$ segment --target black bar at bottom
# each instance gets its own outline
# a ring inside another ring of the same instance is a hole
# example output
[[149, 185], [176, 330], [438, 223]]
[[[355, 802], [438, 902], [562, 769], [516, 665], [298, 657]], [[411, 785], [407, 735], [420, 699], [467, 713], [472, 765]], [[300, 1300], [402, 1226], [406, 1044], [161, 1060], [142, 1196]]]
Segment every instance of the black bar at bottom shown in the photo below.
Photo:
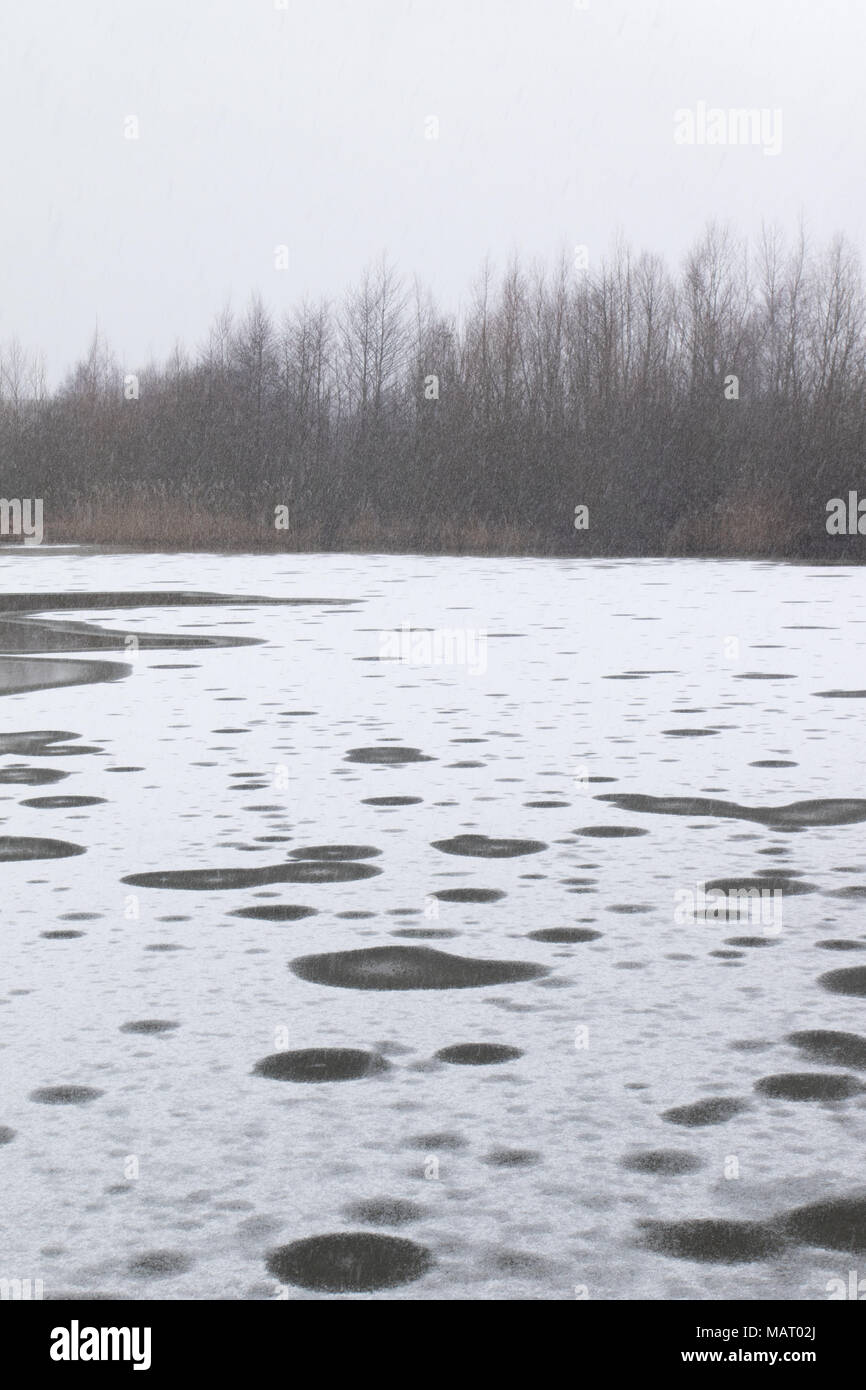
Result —
[[[525, 1333], [521, 1332], [522, 1313], [510, 1301], [492, 1302], [483, 1310], [463, 1300], [439, 1301], [435, 1313], [426, 1301], [414, 1299], [402, 1314], [369, 1306], [402, 1302], [380, 1294], [374, 1297], [212, 1302], [7, 1301], [0, 1303], [0, 1326], [7, 1365], [13, 1354], [23, 1373], [39, 1371], [62, 1384], [70, 1375], [139, 1374], [142, 1383], [169, 1383], [180, 1375], [247, 1375], [269, 1370], [288, 1377], [335, 1374], [341, 1351], [353, 1376], [388, 1366], [402, 1378], [434, 1374], [439, 1362], [448, 1375], [477, 1355], [487, 1364], [517, 1351], [541, 1372], [563, 1353], [582, 1377], [593, 1364], [612, 1377], [622, 1371], [664, 1376], [676, 1368], [692, 1375], [713, 1367], [730, 1370], [803, 1368], [826, 1375], [857, 1364], [864, 1333], [863, 1312], [842, 1302], [595, 1302], [574, 1300], [564, 1314], [557, 1304], [546, 1342], [537, 1338], [543, 1311], [533, 1302]], [[497, 1337], [498, 1316], [508, 1318]], [[412, 1347], [424, 1354], [415, 1364]]]

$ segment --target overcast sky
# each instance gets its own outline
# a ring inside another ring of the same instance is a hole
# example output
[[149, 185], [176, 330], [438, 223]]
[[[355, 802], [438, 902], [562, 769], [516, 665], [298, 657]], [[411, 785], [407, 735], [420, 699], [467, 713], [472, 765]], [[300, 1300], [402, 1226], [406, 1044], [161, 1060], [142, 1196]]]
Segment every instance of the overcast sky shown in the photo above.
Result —
[[[447, 306], [458, 308], [486, 252], [500, 266], [514, 250], [543, 258], [584, 243], [591, 260], [602, 256], [618, 232], [675, 260], [711, 216], [753, 233], [764, 219], [794, 231], [802, 214], [816, 241], [844, 229], [863, 250], [866, 225], [864, 168], [866, 4], [859, 0], [609, 0], [561, 0], [286, 0], [121, 0], [4, 0], [0, 39], [0, 127], [3, 145], [0, 220], [0, 341], [16, 334], [26, 347], [43, 350], [53, 379], [85, 348], [96, 321], [128, 367], [168, 353], [177, 338], [197, 344], [222, 303], [243, 306], [254, 289], [278, 312], [305, 294], [338, 294], [367, 261], [386, 248], [408, 273], [419, 273]], [[781, 110], [781, 153], [767, 155], [761, 144], [677, 145], [674, 112], [706, 107]], [[276, 270], [274, 249], [289, 247], [288, 270]]]

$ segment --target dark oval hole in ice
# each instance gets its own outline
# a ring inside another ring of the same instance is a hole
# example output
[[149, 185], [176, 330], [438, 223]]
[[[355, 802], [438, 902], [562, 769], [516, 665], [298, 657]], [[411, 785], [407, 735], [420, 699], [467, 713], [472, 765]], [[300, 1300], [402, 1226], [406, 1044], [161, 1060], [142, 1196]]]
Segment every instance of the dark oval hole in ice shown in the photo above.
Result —
[[759, 878], [721, 878], [708, 881], [705, 885], [706, 892], [715, 891], [737, 895], [740, 900], [739, 905], [747, 908], [751, 902], [759, 905], [777, 892], [789, 896], [805, 895], [816, 891], [815, 884], [781, 875], [771, 876], [767, 875]]
[[390, 765], [396, 765], [413, 763], [434, 760], [416, 748], [381, 745], [381, 746], [362, 748], [350, 750], [346, 757], [347, 761], [358, 763]]
[[508, 858], [537, 853], [549, 847], [546, 843], [535, 840], [493, 838], [476, 834], [463, 834], [432, 843], [433, 848], [452, 855], [486, 858]]
[[725, 945], [733, 947], [738, 947], [757, 948], [770, 946], [778, 944], [778, 940], [768, 936], [755, 936], [745, 935], [725, 939]]
[[452, 939], [460, 935], [459, 931], [448, 929], [418, 928], [405, 928], [392, 931], [390, 935], [397, 938], [417, 940]]
[[788, 1034], [785, 1040], [816, 1061], [833, 1064], [852, 1066], [866, 1069], [866, 1038], [853, 1033], [833, 1030], [806, 1030]]
[[408, 1140], [409, 1147], [426, 1151], [445, 1151], [456, 1152], [467, 1147], [467, 1140], [461, 1135], [448, 1131], [430, 1133], [414, 1136]]
[[623, 810], [634, 810], [648, 813], [746, 819], [770, 826], [782, 828], [848, 824], [866, 820], [866, 800], [853, 798], [823, 799], [797, 802], [774, 808], [750, 807], [722, 800], [698, 797], [656, 797], [644, 794], [613, 793], [603, 794], [596, 798], [614, 805]]
[[449, 1045], [437, 1051], [435, 1055], [438, 1059], [450, 1064], [480, 1066], [498, 1064], [517, 1059], [523, 1055], [522, 1049], [507, 1045], [478, 1042]]
[[0, 1145], [4, 1145], [10, 1143], [15, 1136], [16, 1132], [14, 1129], [8, 1126], [2, 1125], [0, 1128]]
[[317, 915], [318, 910], [310, 907], [285, 904], [262, 904], [234, 910], [229, 915], [235, 917], [275, 922], [284, 922], [301, 920], [312, 915]]
[[290, 963], [290, 968], [301, 978], [311, 982], [346, 988], [386, 990], [467, 988], [539, 978], [550, 973], [545, 967], [525, 962], [465, 958], [425, 947], [386, 946], [358, 950], [300, 957]]
[[131, 1260], [127, 1267], [131, 1275], [142, 1278], [165, 1277], [186, 1272], [192, 1267], [193, 1261], [188, 1255], [174, 1250], [162, 1249], [145, 1252]]
[[866, 997], [866, 967], [861, 966], [852, 968], [835, 970], [821, 975], [818, 982], [826, 989], [831, 992], [848, 996], [861, 997]]
[[382, 851], [372, 846], [346, 844], [348, 845], [322, 845], [295, 849], [290, 852], [290, 857], [296, 859], [324, 861], [347, 861], [360, 860], [381, 855]]
[[21, 805], [33, 808], [56, 809], [62, 809], [84, 807], [99, 804], [106, 804], [106, 799], [95, 796], [58, 796], [35, 797], [22, 801]]
[[832, 1101], [846, 1099], [864, 1090], [862, 1084], [855, 1078], [842, 1073], [816, 1073], [803, 1073], [776, 1074], [762, 1078], [755, 1082], [755, 1091], [770, 1098], [797, 1101]]
[[280, 1283], [336, 1293], [359, 1292], [395, 1286], [419, 1279], [432, 1268], [434, 1261], [429, 1249], [403, 1238], [362, 1232], [319, 1235], [273, 1249], [267, 1256], [267, 1269]]
[[766, 1260], [781, 1254], [785, 1247], [785, 1241], [775, 1232], [759, 1222], [727, 1220], [697, 1219], [682, 1221], [646, 1221], [641, 1223], [643, 1246], [660, 1254], [703, 1262], [740, 1263]]
[[373, 1226], [405, 1225], [421, 1220], [426, 1214], [425, 1209], [414, 1202], [405, 1199], [384, 1197], [357, 1201], [346, 1208], [345, 1213], [347, 1220]]
[[501, 890], [474, 888], [457, 888], [436, 891], [431, 895], [442, 902], [463, 903], [488, 903], [500, 900], [506, 896], [505, 892]]
[[30, 1099], [39, 1103], [56, 1105], [85, 1103], [104, 1095], [103, 1091], [92, 1087], [73, 1085], [59, 1085], [39, 1088], [30, 1093]]
[[292, 1051], [284, 1051], [269, 1055], [256, 1063], [253, 1069], [254, 1074], [265, 1078], [302, 1083], [316, 1083], [351, 1080], [369, 1076], [385, 1071], [389, 1064], [377, 1054], [355, 1049], [325, 1048], [315, 1048]]
[[65, 771], [31, 768], [8, 768], [0, 771], [0, 784], [11, 785], [30, 785], [34, 786], [54, 784], [71, 775]]
[[850, 1254], [866, 1254], [866, 1196], [858, 1195], [850, 1197], [837, 1197], [793, 1209], [783, 1217], [782, 1227], [791, 1238], [803, 1244], [846, 1252]]
[[217, 891], [266, 885], [280, 882], [309, 884], [345, 882], [367, 878], [380, 874], [383, 870], [371, 865], [341, 861], [331, 862], [310, 860], [250, 869], [232, 868], [149, 872], [125, 876], [121, 881], [134, 886], [167, 889], [178, 889], [198, 891]]
[[621, 1161], [621, 1165], [630, 1171], [668, 1176], [676, 1176], [697, 1171], [704, 1166], [703, 1160], [691, 1153], [675, 1150], [648, 1150], [627, 1155]]
[[541, 1155], [537, 1151], [526, 1149], [497, 1148], [489, 1152], [483, 1160], [486, 1165], [505, 1168], [514, 1168], [535, 1166], [542, 1161]]
[[582, 836], [596, 838], [621, 838], [636, 837], [645, 835], [649, 832], [643, 828], [624, 826], [595, 825], [578, 828], [574, 833]]
[[744, 1111], [747, 1107], [746, 1102], [738, 1098], [724, 1097], [710, 1097], [684, 1106], [671, 1108], [661, 1114], [661, 1118], [667, 1122], [688, 1127], [697, 1127], [723, 1123]]
[[131, 1020], [120, 1027], [121, 1033], [154, 1035], [167, 1033], [178, 1028], [179, 1024], [173, 1021], [158, 1019]]
[[62, 858], [76, 856], [86, 852], [84, 847], [61, 840], [0, 836], [0, 862], [13, 862]]
[[422, 798], [414, 796], [381, 796], [377, 797], [365, 798], [362, 803], [375, 806], [390, 807], [406, 806], [421, 803]]
[[567, 944], [587, 942], [600, 938], [604, 933], [588, 928], [570, 928], [569, 927], [540, 929], [527, 934], [528, 939], [557, 944]]

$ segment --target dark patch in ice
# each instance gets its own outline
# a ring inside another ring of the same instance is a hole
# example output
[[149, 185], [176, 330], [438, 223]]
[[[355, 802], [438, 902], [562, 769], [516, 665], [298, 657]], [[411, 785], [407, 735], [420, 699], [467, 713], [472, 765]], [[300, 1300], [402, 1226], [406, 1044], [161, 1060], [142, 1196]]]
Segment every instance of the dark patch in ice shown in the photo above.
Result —
[[753, 672], [747, 672], [735, 675], [733, 679], [748, 680], [770, 680], [793, 679], [796, 677], [791, 673], [775, 673]]
[[782, 1222], [783, 1229], [793, 1239], [803, 1244], [837, 1250], [851, 1254], [866, 1254], [866, 1196], [852, 1196], [829, 1199], [794, 1209], [785, 1215]]
[[315, 983], [347, 988], [384, 990], [469, 988], [538, 978], [550, 973], [545, 967], [525, 962], [477, 959], [458, 956], [423, 947], [386, 946], [301, 957], [291, 962], [290, 967], [300, 978]]
[[456, 1152], [466, 1147], [466, 1141], [461, 1135], [450, 1132], [435, 1132], [412, 1137], [408, 1142], [411, 1148], [427, 1151], [447, 1151]]
[[382, 796], [363, 799], [362, 803], [375, 806], [391, 807], [404, 806], [422, 803], [422, 798], [413, 796]]
[[483, 1263], [498, 1277], [509, 1276], [524, 1280], [545, 1278], [550, 1280], [552, 1268], [550, 1261], [530, 1252], [505, 1248], [491, 1251]]
[[307, 884], [336, 883], [368, 878], [381, 873], [381, 869], [369, 865], [343, 861], [331, 862], [316, 860], [312, 861], [300, 861], [251, 869], [231, 868], [150, 872], [123, 877], [122, 882], [141, 887], [211, 891], [229, 890], [283, 882]]
[[403, 1238], [362, 1232], [330, 1234], [312, 1237], [279, 1247], [269, 1252], [266, 1263], [269, 1273], [284, 1284], [337, 1293], [354, 1293], [396, 1286], [419, 1279], [433, 1267], [434, 1259], [427, 1248]]
[[451, 1045], [441, 1049], [435, 1054], [438, 1059], [450, 1064], [480, 1066], [498, 1064], [517, 1059], [523, 1055], [522, 1050], [515, 1047], [499, 1044], [475, 1042]]
[[698, 797], [656, 797], [643, 794], [609, 793], [600, 795], [596, 799], [608, 802], [624, 810], [658, 814], [701, 816], [746, 820], [781, 829], [802, 827], [850, 824], [866, 820], [866, 800], [850, 798], [801, 801], [774, 808], [752, 808], [729, 802]]
[[866, 690], [847, 690], [836, 689], [832, 690], [813, 692], [816, 697], [829, 698], [845, 698], [866, 699]]
[[0, 1145], [4, 1145], [10, 1143], [15, 1136], [16, 1132], [13, 1128], [4, 1125], [0, 1125]]
[[799, 766], [796, 762], [788, 760], [768, 759], [750, 761], [749, 766], [760, 768], [785, 768]]
[[59, 730], [10, 731], [0, 735], [0, 755], [18, 753], [28, 756], [49, 756], [53, 753], [63, 753], [71, 750], [56, 746], [81, 737], [75, 732]]
[[404, 928], [389, 933], [395, 937], [405, 939], [449, 939], [455, 937], [460, 934], [456, 930], [429, 928]]
[[85, 848], [66, 841], [25, 837], [0, 836], [0, 862], [14, 862], [63, 858], [79, 855], [85, 853]]
[[103, 1095], [103, 1091], [88, 1086], [68, 1085], [56, 1085], [37, 1089], [30, 1093], [30, 1099], [39, 1103], [55, 1105], [66, 1105], [86, 1103]]
[[[726, 894], [780, 893], [789, 896], [805, 895], [816, 891], [816, 885], [797, 879], [792, 879], [788, 876], [769, 873], [760, 877], [720, 878], [709, 881], [704, 886], [708, 893], [713, 890]], [[743, 903], [744, 908], [749, 904]], [[757, 903], [758, 899], [753, 899]]]
[[854, 967], [852, 968], [835, 970], [821, 975], [818, 981], [824, 988], [831, 992], [848, 996], [866, 997], [866, 967]]
[[594, 825], [577, 829], [574, 833], [584, 836], [599, 838], [622, 838], [646, 835], [648, 831], [639, 827]]
[[622, 1166], [630, 1171], [668, 1176], [676, 1176], [696, 1171], [704, 1166], [703, 1160], [691, 1153], [684, 1151], [662, 1149], [643, 1151], [627, 1155], [621, 1160]]
[[168, 1033], [178, 1028], [179, 1024], [173, 1021], [157, 1019], [132, 1020], [119, 1028], [122, 1033], [155, 1035]]
[[[129, 674], [132, 669], [130, 665], [99, 660], [67, 659], [49, 659], [0, 655], [0, 695], [6, 695], [45, 690], [67, 686], [119, 680]], [[0, 620], [0, 650], [11, 641], [19, 651], [25, 645], [10, 635], [10, 625]], [[80, 648], [88, 648], [89, 642], [83, 639], [76, 642]], [[25, 624], [15, 623], [14, 627], [18, 633], [25, 629]], [[39, 639], [40, 645], [46, 640], [43, 634]], [[48, 642], [45, 649], [50, 650], [52, 645]], [[59, 623], [58, 627], [72, 626]]]
[[847, 939], [825, 939], [814, 942], [816, 948], [835, 951], [861, 951], [866, 949], [865, 943]]
[[536, 1151], [525, 1149], [498, 1148], [488, 1152], [483, 1161], [489, 1166], [510, 1168], [535, 1166], [542, 1161], [541, 1155]]
[[229, 915], [246, 919], [254, 919], [275, 922], [285, 922], [299, 920], [317, 914], [317, 909], [305, 906], [284, 904], [259, 905], [233, 910]]
[[756, 948], [772, 946], [778, 944], [778, 940], [768, 936], [758, 936], [744, 935], [725, 939], [725, 944], [734, 947], [741, 947]]
[[53, 784], [68, 777], [69, 773], [57, 770], [22, 767], [13, 767], [0, 770], [0, 784], [7, 785], [29, 785], [36, 786]]
[[770, 1098], [795, 1101], [835, 1101], [849, 1098], [865, 1089], [856, 1078], [842, 1073], [815, 1073], [774, 1074], [760, 1079], [755, 1083], [755, 1091]]
[[548, 848], [547, 843], [533, 840], [494, 838], [476, 834], [463, 834], [444, 840], [433, 842], [431, 847], [452, 855], [486, 858], [508, 858], [537, 853]]
[[132, 1276], [142, 1278], [166, 1277], [187, 1272], [192, 1266], [193, 1262], [191, 1258], [182, 1252], [166, 1249], [145, 1252], [129, 1261], [127, 1269]]
[[290, 853], [290, 858], [317, 861], [349, 861], [360, 860], [378, 856], [383, 852], [377, 848], [363, 845], [324, 845], [293, 849]]
[[[270, 598], [174, 592], [113, 593], [76, 591], [63, 593], [7, 594], [0, 597], [0, 652], [66, 653], [97, 650], [123, 651], [129, 632], [105, 630], [89, 622], [37, 618], [32, 615], [63, 610], [99, 609], [106, 610], [174, 606], [208, 606], [247, 603], [259, 605], [304, 604], [332, 604], [340, 601], [326, 599]], [[94, 660], [25, 658], [0, 655], [0, 695], [101, 681], [116, 681], [132, 672], [130, 665]], [[256, 643], [259, 639], [231, 636], [223, 637], [135, 633], [136, 643], [142, 649], [240, 647]]]
[[661, 731], [665, 736], [682, 738], [712, 736], [717, 735], [719, 731], [714, 729], [672, 729]]
[[99, 804], [105, 804], [107, 799], [95, 796], [57, 795], [31, 798], [21, 802], [22, 806], [44, 809], [64, 809], [84, 807]]
[[74, 930], [53, 930], [40, 933], [40, 937], [47, 939], [63, 940], [80, 938], [86, 934], [82, 932]]
[[353, 749], [346, 756], [346, 760], [355, 763], [389, 765], [399, 765], [434, 760], [416, 748], [381, 745], [382, 746]]
[[527, 934], [529, 939], [552, 943], [565, 944], [588, 942], [599, 938], [603, 935], [601, 932], [586, 928], [571, 928], [563, 927], [542, 929]]
[[758, 1222], [708, 1219], [697, 1219], [682, 1221], [644, 1221], [640, 1223], [642, 1231], [642, 1244], [654, 1252], [678, 1258], [702, 1262], [741, 1263], [766, 1260], [781, 1254], [785, 1246], [784, 1240], [768, 1227]]
[[387, 1069], [388, 1063], [379, 1055], [361, 1050], [334, 1048], [316, 1048], [294, 1051], [283, 1051], [268, 1056], [257, 1062], [253, 1070], [256, 1075], [272, 1079], [302, 1083], [316, 1083], [356, 1079], [380, 1073]]
[[426, 1214], [425, 1209], [416, 1203], [405, 1199], [385, 1197], [358, 1201], [349, 1206], [344, 1213], [347, 1220], [373, 1226], [397, 1226], [409, 1224], [421, 1220]]
[[697, 1127], [723, 1123], [744, 1111], [747, 1107], [746, 1102], [738, 1098], [726, 1097], [713, 1097], [703, 1099], [687, 1105], [670, 1109], [662, 1113], [661, 1118], [670, 1123], [688, 1127]]
[[830, 1030], [808, 1030], [791, 1033], [784, 1040], [796, 1047], [812, 1060], [825, 1063], [851, 1066], [866, 1070], [866, 1039], [854, 1033]]
[[500, 900], [506, 896], [504, 891], [499, 890], [476, 888], [456, 888], [433, 892], [432, 896], [443, 902], [464, 903], [488, 903]]

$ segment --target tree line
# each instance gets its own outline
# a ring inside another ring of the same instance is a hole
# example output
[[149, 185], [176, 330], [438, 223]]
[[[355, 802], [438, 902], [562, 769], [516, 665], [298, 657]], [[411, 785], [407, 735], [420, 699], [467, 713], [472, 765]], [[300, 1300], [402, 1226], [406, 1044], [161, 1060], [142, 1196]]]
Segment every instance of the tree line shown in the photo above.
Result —
[[[595, 554], [766, 554], [857, 559], [858, 539], [827, 535], [826, 503], [857, 488], [866, 444], [866, 323], [863, 279], [855, 250], [842, 235], [818, 248], [769, 228], [751, 245], [726, 228], [710, 225], [673, 272], [660, 257], [619, 242], [599, 264], [583, 269], [564, 256], [554, 265], [483, 266], [459, 312], [444, 312], [425, 289], [382, 256], [340, 300], [304, 301], [278, 322], [258, 295], [238, 314], [223, 309], [197, 350], [177, 346], [166, 361], [131, 370], [97, 336], [61, 384], [49, 390], [39, 363], [14, 342], [0, 350], [0, 488], [5, 496], [44, 498], [46, 539], [125, 543]], [[588, 526], [575, 529], [576, 506], [587, 507]]]

